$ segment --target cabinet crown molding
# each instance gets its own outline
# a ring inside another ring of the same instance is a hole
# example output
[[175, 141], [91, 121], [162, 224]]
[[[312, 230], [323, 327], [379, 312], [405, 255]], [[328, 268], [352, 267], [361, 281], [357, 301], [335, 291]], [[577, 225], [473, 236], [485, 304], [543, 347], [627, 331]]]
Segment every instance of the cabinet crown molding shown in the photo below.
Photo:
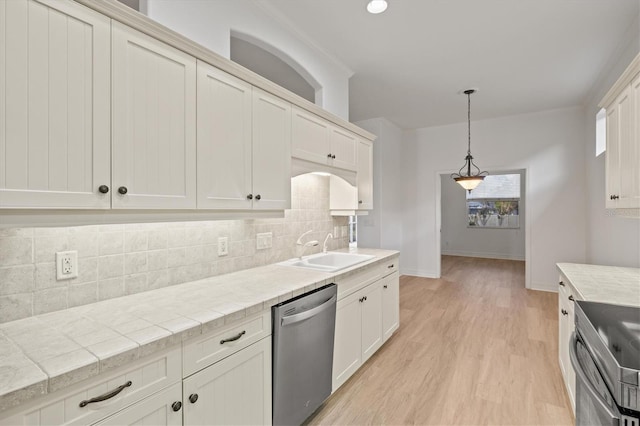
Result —
[[632, 81], [640, 72], [640, 52], [632, 61], [622, 74], [609, 90], [603, 98], [598, 104], [598, 108], [608, 108], [620, 94]]

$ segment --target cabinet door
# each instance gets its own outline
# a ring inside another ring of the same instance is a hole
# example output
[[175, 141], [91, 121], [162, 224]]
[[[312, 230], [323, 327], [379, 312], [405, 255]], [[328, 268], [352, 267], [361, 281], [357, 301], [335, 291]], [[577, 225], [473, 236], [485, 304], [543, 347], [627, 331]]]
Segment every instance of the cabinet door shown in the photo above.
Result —
[[360, 291], [338, 301], [336, 309], [336, 319], [334, 345], [333, 374], [332, 387], [332, 391], [336, 390], [359, 368], [362, 363], [361, 304], [360, 299], [364, 296]]
[[383, 279], [382, 302], [383, 343], [395, 332], [399, 327], [399, 275], [397, 271]]
[[[196, 208], [196, 62], [195, 58], [113, 20], [112, 27], [112, 83], [112, 158], [113, 208], [157, 209]], [[121, 187], [124, 193], [126, 187], [126, 196], [119, 193]]]
[[362, 362], [364, 362], [380, 348], [383, 342], [382, 337], [382, 279], [364, 288], [363, 293], [366, 299], [361, 303], [362, 311]]
[[343, 129], [331, 125], [330, 132], [330, 152], [332, 156], [331, 164], [335, 167], [355, 171], [357, 171], [358, 167], [357, 155], [358, 153], [358, 138], [351, 133]]
[[373, 142], [362, 140], [358, 140], [358, 153], [357, 157], [358, 161], [357, 175], [358, 197], [358, 209], [365, 210], [369, 210], [373, 209]]
[[227, 209], [251, 209], [252, 203], [248, 196], [252, 191], [251, 185], [252, 173], [252, 85], [208, 64], [198, 61], [197, 119], [198, 208]]
[[[183, 380], [184, 400], [184, 425], [246, 425], [271, 424], [271, 338], [266, 338]], [[190, 403], [190, 395], [197, 395], [197, 401]]]
[[619, 119], [620, 115], [616, 103], [606, 109], [607, 116], [606, 123], [606, 195], [605, 204], [607, 208], [615, 208], [617, 205], [617, 200], [613, 200], [612, 196], [619, 194], [620, 173], [619, 162]]
[[329, 126], [328, 122], [301, 109], [294, 106], [292, 108], [292, 156], [301, 159], [325, 165], [330, 164]]
[[101, 194], [97, 189], [102, 185], [110, 186], [110, 19], [74, 2], [30, 1], [0, 1], [0, 133], [0, 208], [110, 208], [110, 195]]
[[627, 102], [626, 108], [620, 109], [619, 124], [619, 189], [619, 198], [617, 201], [617, 208], [640, 208], [640, 131], [639, 127], [640, 119], [640, 75], [633, 80], [629, 90], [629, 99]]
[[99, 423], [96, 425], [103, 426], [112, 425], [116, 426], [133, 425], [158, 426], [177, 426], [182, 425], [182, 413], [181, 409], [174, 411], [172, 404], [177, 403], [182, 404], [182, 388], [181, 383], [176, 383], [170, 387], [151, 396], [121, 411]]
[[253, 208], [260, 210], [282, 210], [291, 208], [291, 104], [254, 87], [253, 92], [253, 147], [252, 151], [253, 167]]

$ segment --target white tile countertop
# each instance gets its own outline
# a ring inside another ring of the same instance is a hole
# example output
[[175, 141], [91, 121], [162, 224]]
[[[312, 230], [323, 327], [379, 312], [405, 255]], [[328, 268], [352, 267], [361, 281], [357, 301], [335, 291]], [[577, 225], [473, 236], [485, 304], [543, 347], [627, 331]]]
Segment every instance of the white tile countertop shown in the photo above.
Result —
[[583, 300], [640, 307], [640, 269], [634, 268], [568, 263], [558, 263], [557, 266], [561, 273], [567, 278], [578, 293], [579, 298]]
[[397, 251], [370, 249], [358, 249], [351, 252], [377, 256], [372, 259], [337, 272], [330, 273], [307, 269], [275, 265], [269, 265], [109, 300], [0, 324], [0, 412], [36, 397], [59, 390], [195, 336], [202, 334], [245, 317], [268, 309], [275, 304], [316, 288], [359, 269], [398, 255]]

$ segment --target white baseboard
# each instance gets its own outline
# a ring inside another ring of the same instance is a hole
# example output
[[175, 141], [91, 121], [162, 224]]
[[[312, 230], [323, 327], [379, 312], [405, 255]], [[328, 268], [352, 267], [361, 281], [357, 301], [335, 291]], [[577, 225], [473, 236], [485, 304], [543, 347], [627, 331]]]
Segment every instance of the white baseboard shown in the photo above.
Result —
[[427, 278], [431, 278], [435, 279], [440, 277], [435, 276], [437, 275], [431, 271], [422, 270], [416, 269], [410, 269], [401, 268], [401, 275], [415, 276], [418, 277]]
[[558, 286], [556, 283], [538, 282], [532, 282], [530, 288], [532, 290], [542, 291], [556, 293], [558, 292]]
[[443, 255], [456, 256], [470, 257], [495, 259], [512, 260], [524, 261], [526, 257], [517, 255], [509, 254], [498, 253], [476, 252], [463, 251], [453, 250], [444, 250], [440, 253]]

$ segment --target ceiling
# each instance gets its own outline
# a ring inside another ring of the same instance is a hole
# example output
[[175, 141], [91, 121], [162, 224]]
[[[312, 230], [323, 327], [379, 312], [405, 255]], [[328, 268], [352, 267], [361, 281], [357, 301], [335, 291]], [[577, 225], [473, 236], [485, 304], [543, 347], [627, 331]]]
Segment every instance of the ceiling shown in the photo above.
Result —
[[584, 103], [598, 78], [627, 45], [632, 36], [638, 38], [638, 21], [640, 0], [390, 0], [387, 11], [376, 16], [366, 12], [366, 0], [269, 0], [267, 4], [315, 43], [354, 72], [350, 82], [350, 120], [355, 121], [384, 116], [403, 128], [417, 128], [466, 121], [466, 97], [459, 93], [465, 88], [478, 88], [478, 93], [472, 96], [472, 119], [482, 119], [579, 105]]

